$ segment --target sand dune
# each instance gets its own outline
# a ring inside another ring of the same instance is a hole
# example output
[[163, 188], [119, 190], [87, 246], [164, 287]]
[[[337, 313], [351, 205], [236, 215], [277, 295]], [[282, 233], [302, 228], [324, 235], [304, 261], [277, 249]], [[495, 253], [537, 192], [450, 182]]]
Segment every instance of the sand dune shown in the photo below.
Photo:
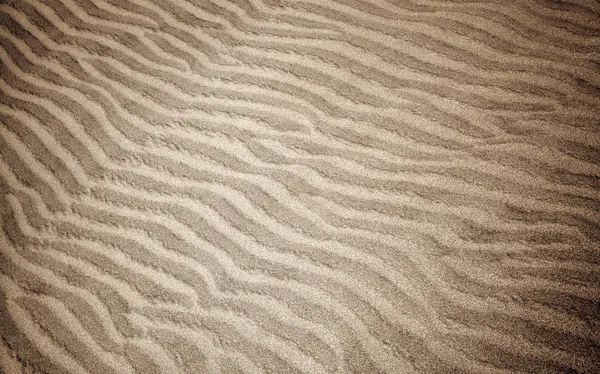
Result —
[[0, 8], [0, 373], [600, 373], [600, 3], [590, 1], [284, 0], [2, 0]]

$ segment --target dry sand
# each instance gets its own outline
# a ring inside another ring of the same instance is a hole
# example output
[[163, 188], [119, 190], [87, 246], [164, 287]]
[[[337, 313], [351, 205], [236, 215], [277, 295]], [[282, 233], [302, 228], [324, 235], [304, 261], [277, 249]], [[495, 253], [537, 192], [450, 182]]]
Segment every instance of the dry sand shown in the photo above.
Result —
[[279, 0], [1, 0], [0, 9], [0, 373], [22, 373], [589, 373], [600, 372], [600, 3], [596, 1]]

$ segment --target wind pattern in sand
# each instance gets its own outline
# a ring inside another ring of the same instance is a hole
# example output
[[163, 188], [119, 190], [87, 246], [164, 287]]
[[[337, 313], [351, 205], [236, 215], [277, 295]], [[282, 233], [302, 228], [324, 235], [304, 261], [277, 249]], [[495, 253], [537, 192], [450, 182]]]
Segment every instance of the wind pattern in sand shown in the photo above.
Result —
[[285, 0], [1, 0], [0, 11], [0, 373], [591, 373], [600, 371], [600, 8], [598, 1]]

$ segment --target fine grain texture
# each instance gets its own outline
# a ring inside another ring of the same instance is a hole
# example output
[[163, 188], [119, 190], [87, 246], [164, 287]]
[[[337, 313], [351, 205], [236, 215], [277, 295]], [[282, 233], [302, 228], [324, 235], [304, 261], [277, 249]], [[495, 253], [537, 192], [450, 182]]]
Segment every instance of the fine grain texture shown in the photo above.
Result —
[[182, 373], [599, 373], [600, 363], [600, 2], [591, 0], [0, 0], [0, 373]]

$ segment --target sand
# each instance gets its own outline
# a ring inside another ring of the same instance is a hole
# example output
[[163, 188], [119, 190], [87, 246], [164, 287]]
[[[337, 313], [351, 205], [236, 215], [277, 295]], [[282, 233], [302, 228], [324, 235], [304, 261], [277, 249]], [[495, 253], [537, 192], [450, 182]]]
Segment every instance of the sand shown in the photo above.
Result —
[[600, 3], [594, 1], [274, 0], [2, 0], [0, 10], [0, 373], [600, 373]]

